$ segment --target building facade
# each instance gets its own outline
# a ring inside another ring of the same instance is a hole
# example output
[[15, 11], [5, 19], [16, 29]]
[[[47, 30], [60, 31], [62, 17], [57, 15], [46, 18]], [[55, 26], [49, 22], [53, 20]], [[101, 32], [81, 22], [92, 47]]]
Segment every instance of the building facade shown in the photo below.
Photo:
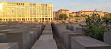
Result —
[[55, 11], [54, 10], [53, 15], [54, 18], [57, 17], [57, 11]]
[[77, 16], [77, 12], [76, 12], [69, 13], [69, 16], [74, 16], [72, 17]]
[[0, 21], [21, 21], [26, 22], [24, 21], [31, 22], [42, 22], [40, 23], [45, 22], [51, 22], [53, 19], [53, 4], [48, 4], [34, 3], [28, 3], [14, 2], [0, 2]]
[[97, 14], [101, 16], [99, 17], [104, 17], [105, 13], [101, 11], [78, 11], [77, 14], [78, 16], [89, 15], [87, 16], [92, 16], [92, 14]]
[[66, 14], [68, 18], [69, 16], [69, 10], [61, 9], [59, 10], [55, 12], [56, 11], [53, 12], [55, 17], [57, 17], [58, 18], [60, 14]]

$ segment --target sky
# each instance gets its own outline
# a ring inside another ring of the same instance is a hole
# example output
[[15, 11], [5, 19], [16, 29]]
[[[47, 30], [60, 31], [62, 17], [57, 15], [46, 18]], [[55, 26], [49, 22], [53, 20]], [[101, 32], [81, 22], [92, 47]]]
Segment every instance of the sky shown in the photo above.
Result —
[[44, 3], [53, 4], [54, 8], [53, 6], [54, 10], [54, 11], [58, 11], [60, 9], [67, 9], [71, 11], [69, 12], [73, 12], [82, 11], [80, 10], [85, 11], [95, 11], [93, 10], [97, 9], [97, 11], [110, 12], [111, 14], [111, 0], [0, 0], [0, 1], [4, 1], [17, 2], [23, 2], [36, 3]]

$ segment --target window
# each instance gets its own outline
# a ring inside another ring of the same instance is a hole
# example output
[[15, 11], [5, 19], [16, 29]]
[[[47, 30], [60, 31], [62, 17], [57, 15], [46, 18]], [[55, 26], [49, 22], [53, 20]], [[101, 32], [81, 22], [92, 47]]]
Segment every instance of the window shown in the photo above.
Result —
[[13, 13], [13, 10], [12, 11]]
[[34, 3], [33, 5], [35, 5]]
[[17, 4], [18, 6], [18, 3]]

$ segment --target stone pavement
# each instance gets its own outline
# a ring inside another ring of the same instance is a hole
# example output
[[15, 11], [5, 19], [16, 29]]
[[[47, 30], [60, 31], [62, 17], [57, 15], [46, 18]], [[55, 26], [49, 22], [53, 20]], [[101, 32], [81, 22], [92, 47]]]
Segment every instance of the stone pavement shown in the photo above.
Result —
[[[52, 29], [50, 24], [46, 24], [45, 27], [45, 28], [42, 33], [41, 38], [40, 36], [39, 40], [36, 41], [34, 45], [31, 49], [57, 49], [57, 46], [55, 40], [53, 38]], [[47, 30], [47, 28], [48, 28], [48, 29]]]

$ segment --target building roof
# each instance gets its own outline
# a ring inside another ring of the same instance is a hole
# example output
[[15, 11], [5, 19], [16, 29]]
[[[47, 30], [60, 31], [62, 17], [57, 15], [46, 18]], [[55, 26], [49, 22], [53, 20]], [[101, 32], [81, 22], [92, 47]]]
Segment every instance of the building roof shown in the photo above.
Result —
[[59, 12], [60, 10], [65, 11], [70, 11], [66, 9], [60, 9]]
[[103, 12], [106, 13], [110, 13], [108, 12]]
[[71, 12], [74, 13], [78, 13], [76, 12]]
[[54, 11], [54, 13], [57, 13], [57, 11]]
[[83, 12], [103, 12], [101, 11], [80, 11]]
[[69, 13], [69, 14], [73, 14], [78, 12], [71, 12], [73, 13]]
[[74, 13], [70, 13], [68, 14], [72, 14]]

